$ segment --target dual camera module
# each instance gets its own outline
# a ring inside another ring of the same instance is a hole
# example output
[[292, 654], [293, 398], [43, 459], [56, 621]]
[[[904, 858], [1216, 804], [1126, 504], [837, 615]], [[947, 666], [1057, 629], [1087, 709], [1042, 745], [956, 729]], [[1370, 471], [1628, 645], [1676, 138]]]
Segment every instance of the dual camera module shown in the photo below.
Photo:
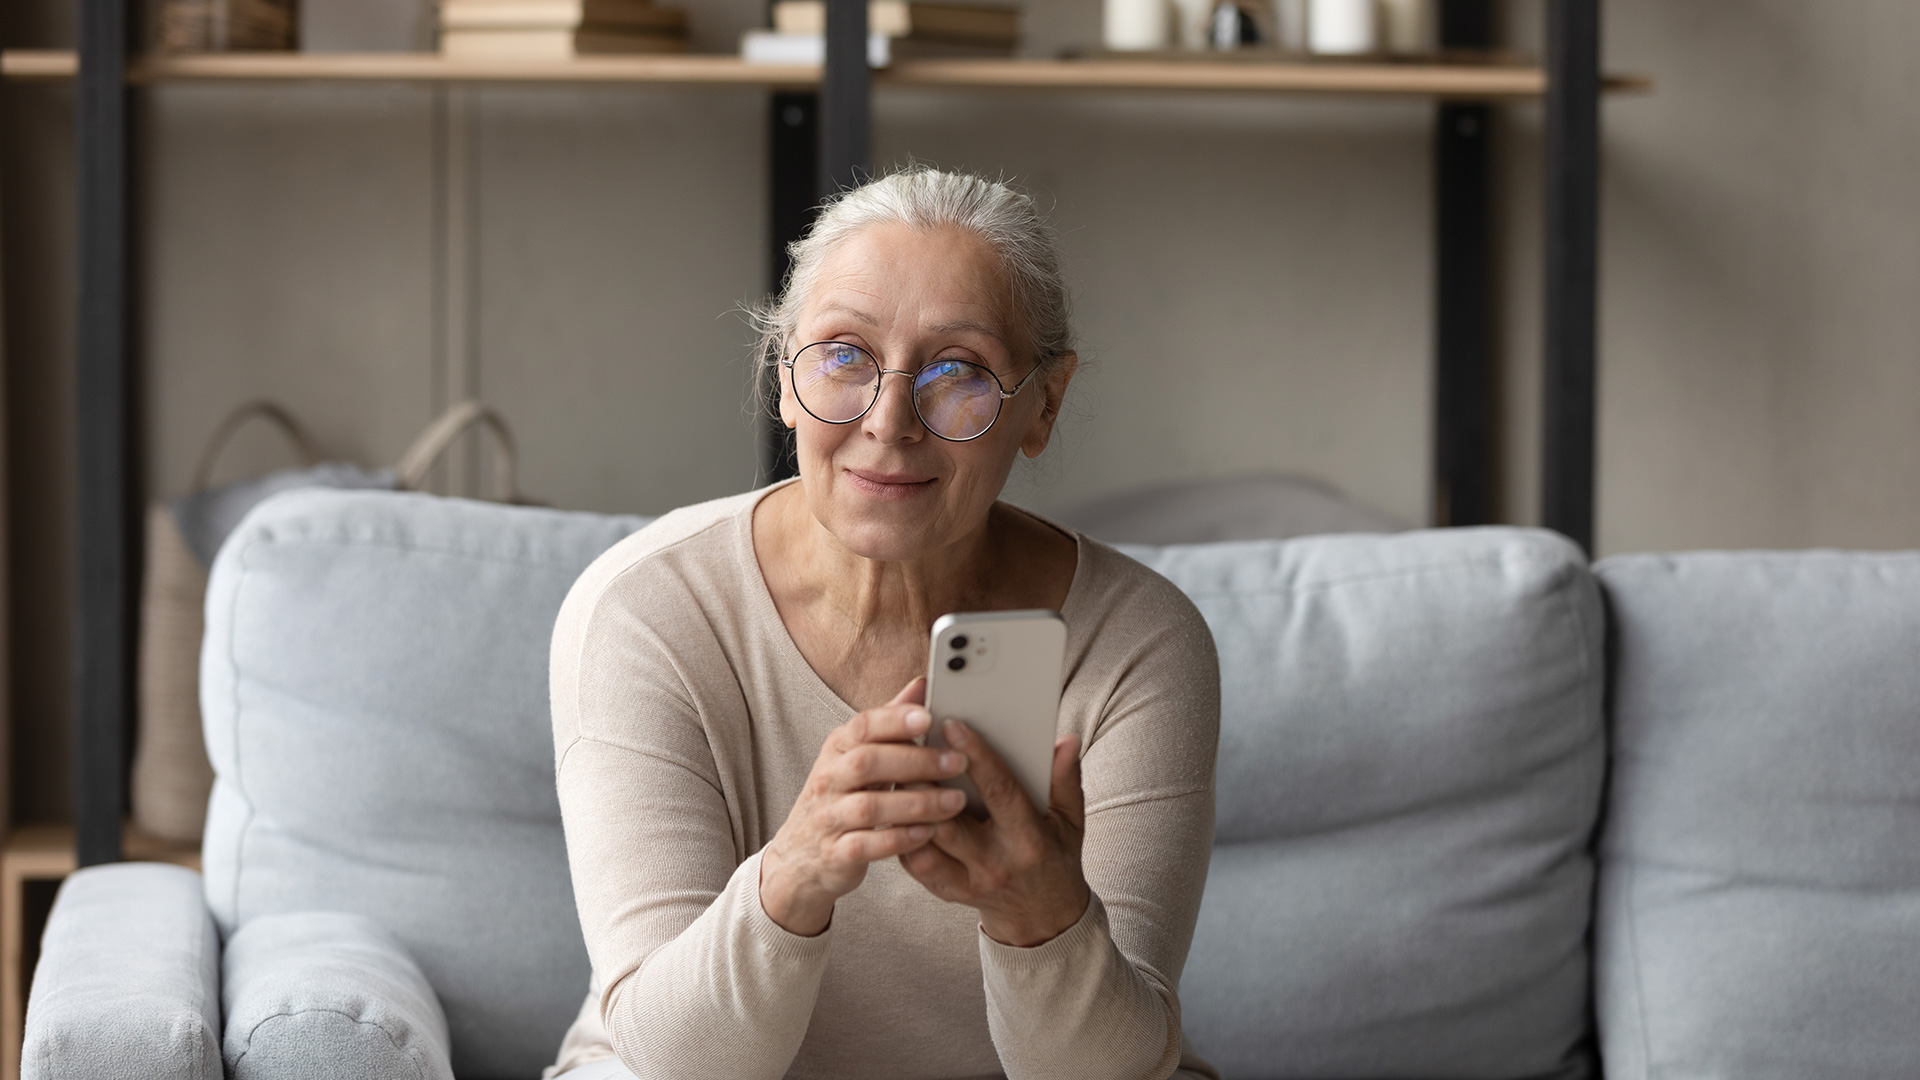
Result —
[[[956, 654], [963, 653], [969, 642], [968, 636], [963, 635], [956, 635], [949, 640], [948, 645]], [[947, 664], [948, 670], [959, 671], [966, 667], [967, 661], [964, 655], [954, 655], [948, 659]]]

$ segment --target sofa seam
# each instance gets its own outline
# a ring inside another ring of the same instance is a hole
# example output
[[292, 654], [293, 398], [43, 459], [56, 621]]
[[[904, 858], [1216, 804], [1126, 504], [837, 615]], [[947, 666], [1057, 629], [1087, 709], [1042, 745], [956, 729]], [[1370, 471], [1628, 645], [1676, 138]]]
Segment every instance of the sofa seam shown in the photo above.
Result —
[[233, 841], [233, 865], [229, 909], [235, 931], [241, 926], [241, 878], [245, 861], [243, 852], [256, 818], [255, 805], [243, 777], [241, 738], [240, 664], [235, 650], [237, 621], [241, 593], [253, 571], [248, 564], [248, 556], [259, 539], [250, 539], [237, 550], [235, 557], [238, 575], [230, 595], [227, 615], [226, 658], [229, 667], [230, 725], [235, 787], [245, 807], [245, 813]]
[[514, 556], [406, 542], [382, 537], [355, 535], [318, 535], [308, 534], [289, 536], [270, 534], [249, 539], [248, 546], [263, 542], [276, 546], [330, 546], [346, 548], [375, 547], [412, 554], [441, 555], [512, 566], [563, 569], [558, 562], [526, 556]]
[[1630, 862], [1626, 868], [1627, 878], [1625, 884], [1626, 924], [1629, 941], [1630, 973], [1638, 1022], [1642, 1077], [1652, 1076], [1650, 1035], [1648, 1025], [1648, 1014], [1644, 985], [1640, 969], [1640, 944], [1634, 895], [1639, 869]]
[[246, 1037], [249, 1047], [234, 1059], [233, 1068], [237, 1070], [239, 1064], [252, 1050], [251, 1043], [259, 1028], [272, 1020], [293, 1017], [313, 1013], [326, 1013], [342, 1016], [359, 1026], [374, 1028], [386, 1036], [391, 1046], [413, 1063], [421, 1080], [430, 1080], [431, 1073], [420, 1060], [420, 1055], [414, 1050], [402, 1046], [385, 1024], [374, 1020], [364, 1020], [342, 1009], [327, 1007], [307, 1007], [277, 1011], [263, 1017], [249, 1028]]
[[[1319, 592], [1338, 587], [1378, 582], [1468, 568], [1481, 569], [1498, 567], [1511, 560], [1507, 554], [1485, 557], [1472, 557], [1446, 562], [1436, 562], [1323, 579], [1305, 583], [1293, 583], [1189, 590], [1184, 587], [1180, 590], [1193, 599]], [[1529, 553], [1519, 553], [1518, 559], [1537, 566], [1548, 562]]]

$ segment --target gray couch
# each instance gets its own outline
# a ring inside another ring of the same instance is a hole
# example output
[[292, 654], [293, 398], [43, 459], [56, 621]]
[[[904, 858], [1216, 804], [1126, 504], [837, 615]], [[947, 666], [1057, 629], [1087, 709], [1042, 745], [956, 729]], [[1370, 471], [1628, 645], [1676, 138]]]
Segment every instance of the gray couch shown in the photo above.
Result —
[[[1878, 1078], [1920, 1075], [1920, 554], [1707, 554], [1619, 557], [1590, 568], [1570, 544], [1538, 530], [1478, 529], [1133, 550], [1195, 598], [1219, 643], [1224, 693], [1216, 849], [1182, 991], [1188, 1035], [1231, 1078]], [[217, 783], [205, 839], [205, 875], [140, 863], [82, 870], [61, 888], [32, 985], [23, 1070], [27, 1078], [416, 1077], [531, 1080], [549, 1062], [588, 985], [553, 785], [545, 690], [547, 636], [561, 598], [580, 569], [642, 521], [411, 496], [307, 491], [259, 507], [222, 550], [212, 575], [201, 693]]]

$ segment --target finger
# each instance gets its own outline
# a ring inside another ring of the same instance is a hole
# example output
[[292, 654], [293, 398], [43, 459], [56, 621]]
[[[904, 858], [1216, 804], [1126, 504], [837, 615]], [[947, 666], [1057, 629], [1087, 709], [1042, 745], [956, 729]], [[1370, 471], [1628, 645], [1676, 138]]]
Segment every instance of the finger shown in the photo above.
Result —
[[933, 827], [925, 824], [917, 824], [908, 827], [877, 830], [856, 830], [845, 833], [834, 843], [835, 855], [847, 860], [869, 863], [899, 856], [926, 845], [931, 840]]
[[971, 895], [968, 885], [969, 877], [966, 868], [933, 843], [927, 843], [901, 856], [900, 860], [904, 869], [933, 895], [943, 900], [956, 901]]
[[917, 676], [906, 685], [888, 704], [893, 705], [925, 705], [926, 680], [925, 676]]
[[866, 830], [914, 824], [932, 824], [950, 819], [964, 807], [964, 796], [957, 799], [947, 797], [952, 788], [909, 791], [866, 791], [849, 794], [834, 801], [828, 809], [828, 819], [835, 828], [844, 831]]
[[931, 844], [950, 857], [971, 876], [972, 870], [985, 867], [993, 857], [993, 841], [990, 834], [994, 825], [963, 815], [958, 815], [934, 826]]
[[830, 785], [833, 790], [852, 792], [876, 785], [928, 782], [950, 779], [964, 772], [968, 763], [966, 755], [952, 749], [937, 749], [897, 743], [862, 743], [846, 751], [830, 766]]
[[963, 750], [969, 759], [967, 771], [991, 817], [1004, 828], [1037, 828], [1040, 812], [1018, 779], [1000, 756], [978, 733], [959, 721], [947, 720], [942, 729], [948, 745]]
[[909, 742], [925, 734], [931, 725], [931, 714], [919, 703], [891, 703], [860, 712], [835, 731], [830, 740], [836, 750], [844, 752], [860, 744], [874, 742]]
[[1057, 740], [1054, 748], [1050, 788], [1050, 809], [1058, 813], [1077, 828], [1084, 829], [1085, 819], [1085, 800], [1077, 735], [1066, 735]]

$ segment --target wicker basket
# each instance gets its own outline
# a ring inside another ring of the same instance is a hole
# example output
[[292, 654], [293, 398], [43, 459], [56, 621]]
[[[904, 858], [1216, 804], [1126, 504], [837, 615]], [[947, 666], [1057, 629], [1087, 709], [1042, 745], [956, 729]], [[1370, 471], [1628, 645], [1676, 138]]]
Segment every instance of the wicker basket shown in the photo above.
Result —
[[[199, 655], [204, 631], [204, 607], [209, 569], [188, 539], [171, 504], [157, 502], [149, 509], [138, 661], [138, 735], [131, 779], [133, 820], [142, 830], [164, 839], [196, 844], [202, 834], [213, 775], [205, 750], [198, 696]], [[381, 485], [418, 491], [435, 463], [465, 430], [479, 424], [494, 434], [493, 495], [500, 502], [524, 502], [517, 492], [515, 442], [502, 417], [482, 404], [468, 401], [455, 405], [423, 429]], [[251, 420], [267, 421], [283, 433], [311, 472], [345, 467], [316, 465], [318, 457], [303, 428], [284, 408], [260, 400], [241, 406], [225, 419], [207, 445], [194, 474], [193, 492], [206, 492], [216, 460], [234, 433]], [[300, 478], [303, 483], [341, 482]]]
[[[185, 843], [198, 842], [202, 832], [213, 775], [205, 749], [198, 699], [198, 669], [208, 571], [191, 549], [168, 502], [154, 502], [148, 512], [138, 663], [138, 729], [131, 779], [132, 814], [137, 827], [157, 837]], [[195, 493], [206, 490], [219, 455], [235, 432], [251, 420], [267, 421], [285, 435], [306, 467], [317, 463], [317, 455], [304, 429], [286, 410], [268, 401], [243, 404], [225, 419], [203, 451], [191, 484]]]

